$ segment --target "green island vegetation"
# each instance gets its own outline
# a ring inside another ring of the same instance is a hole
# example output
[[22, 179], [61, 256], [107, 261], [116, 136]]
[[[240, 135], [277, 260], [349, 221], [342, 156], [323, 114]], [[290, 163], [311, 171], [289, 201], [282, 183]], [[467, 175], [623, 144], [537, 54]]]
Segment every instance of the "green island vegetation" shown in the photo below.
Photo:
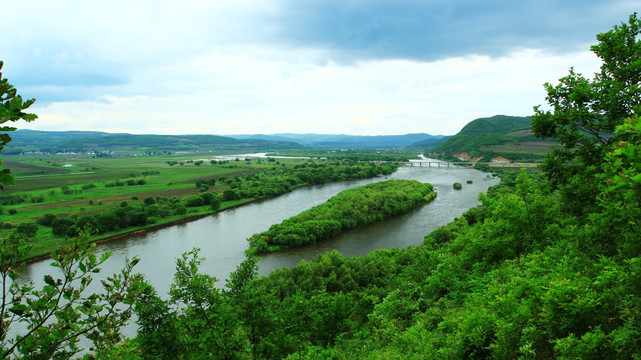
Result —
[[[609, 32], [597, 35], [598, 44], [590, 48], [602, 61], [601, 70], [591, 80], [571, 70], [557, 85], [545, 84], [550, 111], [536, 107], [530, 128], [538, 139], [554, 139], [558, 146], [548, 153], [540, 171], [499, 170], [503, 182], [480, 197], [482, 204], [426, 236], [422, 245], [399, 249], [378, 250], [362, 257], [345, 257], [335, 251], [319, 255], [315, 260], [275, 271], [264, 277], [257, 277], [257, 257], [247, 256], [221, 288], [214, 277], [198, 271], [203, 261], [196, 248], [176, 260], [176, 272], [168, 296], [161, 296], [134, 271], [135, 258], [121, 272], [105, 279], [99, 293], [86, 292], [91, 276], [108, 256], [95, 259], [85, 231], [70, 239], [66, 247], [54, 252], [54, 264], [63, 270], [59, 278], [46, 274], [42, 289], [15, 281], [21, 270], [16, 264], [26, 250], [25, 237], [14, 232], [1, 238], [0, 271], [5, 290], [0, 323], [3, 358], [71, 358], [80, 352], [78, 337], [84, 334], [94, 343], [89, 354], [96, 359], [343, 359], [638, 359], [641, 352], [641, 123], [641, 58], [640, 21], [635, 14]], [[0, 84], [2, 122], [34, 119], [23, 111], [31, 104], [20, 99], [4, 79]], [[138, 335], [123, 340], [118, 331], [134, 312], [137, 316]], [[9, 174], [2, 173], [1, 185], [13, 182]]]
[[358, 227], [378, 222], [393, 216], [405, 213], [436, 198], [436, 193], [431, 185], [411, 180], [388, 180], [382, 182], [374, 183], [346, 190], [329, 199], [326, 203], [314, 207], [288, 219], [279, 224], [272, 225], [269, 230], [262, 233], [256, 234], [249, 238], [250, 246], [248, 250], [249, 254], [271, 252], [293, 247], [298, 247], [335, 237], [342, 232]]

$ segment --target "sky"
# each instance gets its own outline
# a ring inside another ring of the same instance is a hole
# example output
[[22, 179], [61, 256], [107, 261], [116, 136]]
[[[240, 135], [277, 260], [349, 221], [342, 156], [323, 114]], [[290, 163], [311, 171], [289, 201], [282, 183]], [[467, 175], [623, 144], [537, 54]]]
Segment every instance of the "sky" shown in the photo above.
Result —
[[30, 110], [40, 117], [32, 123], [14, 123], [17, 128], [44, 130], [84, 130], [146, 134], [251, 134], [308, 133], [367, 135], [394, 135], [412, 133], [451, 135], [476, 118], [498, 115], [531, 116], [534, 105], [545, 104], [544, 84], [566, 76], [570, 67], [590, 78], [599, 69], [600, 61], [589, 49], [598, 33], [607, 32], [641, 8], [641, 0], [423, 0], [419, 1], [339, 0], [246, 0], [220, 1], [20, 0], [0, 3], [3, 27], [0, 56], [4, 63], [2, 73], [24, 98], [37, 98]]

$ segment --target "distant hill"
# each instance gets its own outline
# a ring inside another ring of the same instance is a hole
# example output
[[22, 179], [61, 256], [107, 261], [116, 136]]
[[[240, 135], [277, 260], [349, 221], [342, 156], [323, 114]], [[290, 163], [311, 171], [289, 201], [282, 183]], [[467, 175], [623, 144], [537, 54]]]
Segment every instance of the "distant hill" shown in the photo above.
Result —
[[472, 156], [490, 156], [501, 155], [513, 158], [520, 158], [524, 160], [530, 160], [540, 158], [555, 144], [551, 141], [546, 141], [535, 138], [530, 129], [531, 117], [523, 117], [499, 115], [493, 117], [476, 119], [467, 124], [460, 132], [453, 136], [436, 148], [434, 152], [440, 153], [450, 156], [456, 153], [465, 152]]
[[441, 142], [445, 137], [441, 135], [431, 135], [424, 133], [420, 133], [400, 135], [388, 135], [370, 136], [348, 135], [314, 134], [299, 134], [284, 133], [280, 134], [266, 135], [261, 134], [247, 135], [228, 135], [237, 139], [257, 139], [277, 141], [292, 141], [308, 147], [356, 148], [379, 148], [406, 147], [421, 143], [428, 144], [436, 144]]
[[207, 135], [141, 135], [122, 133], [112, 133], [85, 131], [43, 131], [22, 129], [10, 134], [13, 140], [3, 151], [4, 154], [16, 154], [30, 152], [43, 152], [50, 153], [65, 152], [87, 152], [91, 151], [125, 153], [192, 151], [229, 151], [238, 152], [286, 150], [307, 147], [338, 148], [389, 148], [412, 147], [421, 149], [434, 148], [443, 142], [447, 136], [418, 133], [413, 134], [368, 136], [320, 134], [294, 134], [288, 133], [269, 135], [231, 135], [227, 136]]
[[26, 152], [58, 152], [63, 151], [84, 152], [88, 151], [141, 152], [211, 151], [262, 151], [303, 148], [302, 146], [292, 141], [282, 141], [255, 139], [247, 139], [241, 140], [228, 137], [212, 135], [140, 135], [121, 133], [113, 133], [78, 131], [39, 131], [22, 129], [10, 134], [13, 140], [2, 152], [6, 154], [14, 154]]
[[453, 136], [435, 150], [446, 153], [477, 151], [481, 146], [496, 145], [514, 139], [506, 134], [521, 130], [526, 130], [530, 128], [531, 117], [519, 117], [498, 115], [488, 118], [480, 118], [472, 121], [462, 128], [460, 132]]

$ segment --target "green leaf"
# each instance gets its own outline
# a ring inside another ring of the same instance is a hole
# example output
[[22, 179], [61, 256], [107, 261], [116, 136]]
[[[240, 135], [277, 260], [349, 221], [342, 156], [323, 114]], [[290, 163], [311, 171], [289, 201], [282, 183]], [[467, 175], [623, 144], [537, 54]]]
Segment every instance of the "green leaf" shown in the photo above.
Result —
[[26, 305], [22, 304], [17, 304], [13, 306], [8, 310], [18, 316], [22, 316], [28, 309], [28, 308]]
[[55, 281], [51, 275], [45, 275], [44, 278], [45, 283], [47, 284], [55, 287], [56, 285]]

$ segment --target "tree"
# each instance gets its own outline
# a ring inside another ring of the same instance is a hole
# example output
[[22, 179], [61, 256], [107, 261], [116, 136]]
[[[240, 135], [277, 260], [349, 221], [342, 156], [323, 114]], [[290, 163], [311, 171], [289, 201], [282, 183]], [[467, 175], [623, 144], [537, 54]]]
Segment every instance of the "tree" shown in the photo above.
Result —
[[[17, 122], [15, 121], [24, 120], [28, 122], [35, 120], [37, 115], [23, 112], [35, 102], [35, 98], [24, 101], [22, 97], [17, 94], [17, 90], [7, 80], [2, 78], [2, 73], [0, 72], [0, 133], [0, 152], [11, 140], [11, 136], [5, 132], [15, 131], [17, 128], [4, 125], [8, 121]], [[15, 182], [10, 174], [9, 168], [0, 170], [0, 189], [4, 189], [4, 185], [11, 185]], [[4, 65], [0, 60], [0, 71]], [[2, 167], [2, 162], [0, 158], [0, 167]]]
[[[232, 359], [247, 358], [248, 342], [237, 316], [237, 303], [232, 303], [227, 293], [215, 287], [217, 279], [199, 272], [199, 267], [204, 259], [198, 256], [199, 249], [195, 249], [182, 255], [176, 262], [176, 272], [170, 290], [170, 301], [161, 300], [153, 291], [147, 291], [136, 308], [140, 327], [137, 339], [142, 348], [150, 352], [142, 354], [144, 358], [214, 359]], [[238, 278], [237, 286], [233, 288], [240, 292], [246, 280]], [[249, 276], [253, 276], [252, 264]]]
[[597, 35], [598, 44], [590, 48], [603, 62], [600, 70], [591, 81], [571, 69], [568, 76], [561, 78], [558, 85], [544, 84], [547, 94], [546, 100], [553, 110], [544, 110], [537, 106], [532, 121], [532, 129], [536, 136], [542, 138], [553, 138], [562, 146], [549, 153], [543, 166], [552, 186], [563, 191], [568, 202], [569, 209], [578, 214], [582, 213], [586, 214], [593, 209], [589, 204], [595, 204], [594, 200], [599, 192], [595, 181], [591, 181], [600, 171], [600, 164], [603, 158], [619, 140], [614, 133], [616, 127], [622, 124], [625, 119], [641, 113], [641, 42], [639, 38], [641, 23], [636, 13], [630, 16], [627, 24], [623, 23], [608, 32]]
[[139, 260], [135, 258], [127, 263], [121, 274], [115, 274], [101, 281], [104, 292], [87, 294], [87, 290], [92, 281], [92, 274], [100, 272], [100, 265], [110, 257], [109, 252], [98, 258], [92, 253], [95, 244], [89, 243], [90, 231], [84, 231], [74, 238], [70, 238], [67, 246], [52, 253], [53, 262], [52, 266], [59, 268], [57, 274], [44, 276], [45, 285], [38, 290], [33, 283], [17, 282], [22, 266], [19, 262], [27, 249], [25, 241], [14, 235], [0, 240], [0, 279], [3, 291], [0, 312], [0, 358], [12, 358], [17, 356], [22, 358], [43, 359], [51, 358], [62, 359], [71, 358], [82, 349], [77, 345], [81, 337], [85, 337], [94, 343], [94, 349], [99, 352], [120, 341], [119, 329], [130, 318], [132, 306], [137, 298], [146, 287], [142, 279], [142, 275], [132, 273], [132, 269]]

